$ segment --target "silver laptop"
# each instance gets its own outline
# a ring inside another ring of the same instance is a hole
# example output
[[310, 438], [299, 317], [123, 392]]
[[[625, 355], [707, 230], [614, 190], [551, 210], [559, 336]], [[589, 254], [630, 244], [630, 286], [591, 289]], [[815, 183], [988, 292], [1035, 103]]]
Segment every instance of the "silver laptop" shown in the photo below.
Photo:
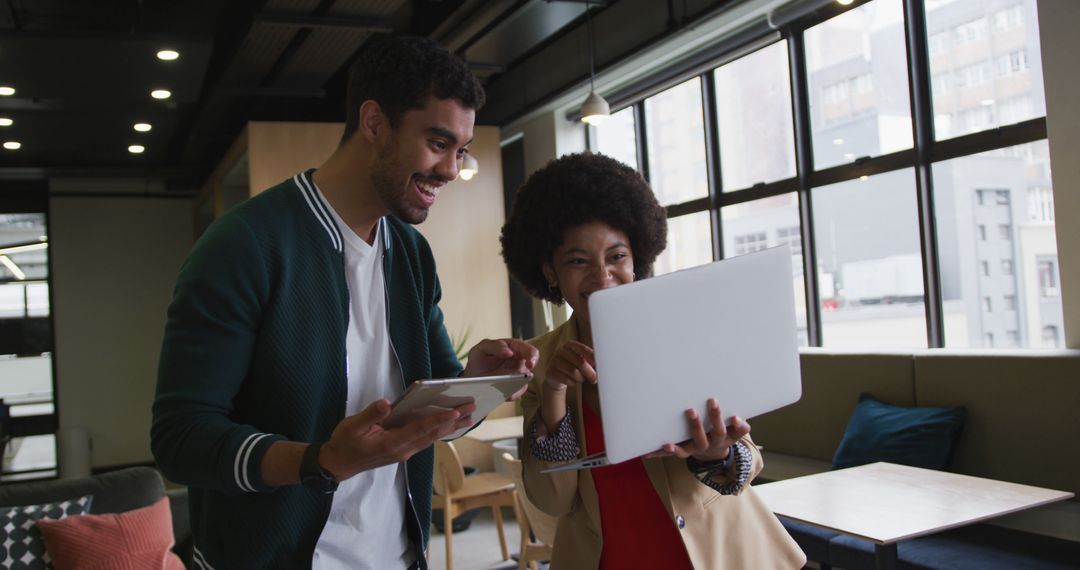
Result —
[[664, 443], [679, 443], [692, 437], [684, 411], [694, 406], [710, 431], [706, 401], [715, 396], [726, 423], [735, 415], [746, 420], [797, 401], [802, 396], [791, 253], [785, 245], [592, 293], [589, 300], [606, 453], [551, 468], [547, 472], [589, 468], [627, 460], [658, 450]]

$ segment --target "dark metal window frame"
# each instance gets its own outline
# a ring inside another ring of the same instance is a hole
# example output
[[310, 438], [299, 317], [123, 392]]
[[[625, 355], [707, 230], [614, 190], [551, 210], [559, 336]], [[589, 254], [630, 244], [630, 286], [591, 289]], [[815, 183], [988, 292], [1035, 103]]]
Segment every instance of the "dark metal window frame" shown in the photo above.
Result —
[[[52, 377], [52, 393], [53, 413], [29, 416], [13, 417], [8, 422], [8, 431], [3, 436], [20, 437], [55, 434], [58, 428], [59, 393], [58, 389], [55, 332], [55, 288], [53, 284], [53, 252], [50, 250], [46, 258], [49, 306], [49, 331], [51, 338], [51, 351], [50, 366]], [[3, 203], [0, 212], [7, 214], [12, 213], [21, 213], [44, 214], [46, 230], [51, 245], [52, 225], [47, 188], [42, 184], [7, 181], [0, 194], [0, 199]], [[3, 474], [8, 475], [15, 474], [50, 473], [56, 469], [54, 468], [33, 469]]]
[[[816, 269], [817, 257], [813, 227], [812, 189], [828, 185], [910, 168], [915, 174], [921, 256], [923, 267], [924, 300], [928, 348], [944, 347], [943, 303], [941, 297], [941, 273], [939, 268], [932, 168], [935, 163], [1047, 139], [1046, 116], [939, 141], [934, 139], [933, 108], [929, 68], [929, 53], [924, 4], [922, 0], [902, 0], [909, 93], [913, 134], [913, 148], [872, 157], [859, 158], [852, 162], [817, 170], [814, 165], [808, 79], [804, 32], [840, 14], [873, 1], [859, 0], [847, 6], [833, 4], [781, 28], [782, 39], [787, 39], [797, 175], [790, 178], [725, 192], [722, 185], [722, 167], [716, 110], [714, 68], [683, 80], [700, 77], [705, 130], [708, 195], [694, 200], [666, 206], [668, 218], [708, 211], [712, 222], [711, 239], [714, 259], [723, 259], [721, 208], [764, 198], [797, 192], [803, 252], [808, 345], [822, 346], [822, 330]], [[644, 98], [633, 102], [639, 171], [649, 181], [647, 130], [645, 124], [645, 102]], [[589, 137], [590, 149], [595, 138]]]

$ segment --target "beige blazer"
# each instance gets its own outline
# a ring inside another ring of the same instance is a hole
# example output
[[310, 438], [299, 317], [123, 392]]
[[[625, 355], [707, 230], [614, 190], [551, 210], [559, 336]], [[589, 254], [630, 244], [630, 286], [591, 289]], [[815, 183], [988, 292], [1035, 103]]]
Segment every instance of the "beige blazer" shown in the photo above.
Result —
[[[667, 457], [644, 460], [646, 471], [666, 509], [673, 525], [678, 528], [695, 569], [798, 569], [806, 563], [805, 555], [748, 483], [739, 495], [723, 495], [696, 479], [682, 459]], [[572, 319], [553, 331], [530, 341], [540, 350], [540, 359], [534, 371], [535, 376], [523, 400], [526, 439], [522, 447], [523, 474], [527, 495], [540, 509], [558, 518], [551, 570], [592, 569], [598, 568], [603, 546], [597, 493], [589, 470], [543, 474], [541, 470], [553, 465], [532, 455], [529, 444], [531, 431], [541, 402], [541, 389], [551, 357], [564, 342], [577, 339], [576, 327]], [[580, 388], [568, 392], [568, 406], [572, 411], [582, 457], [585, 451]], [[753, 455], [752, 480], [762, 469], [762, 457], [748, 436], [746, 442]]]

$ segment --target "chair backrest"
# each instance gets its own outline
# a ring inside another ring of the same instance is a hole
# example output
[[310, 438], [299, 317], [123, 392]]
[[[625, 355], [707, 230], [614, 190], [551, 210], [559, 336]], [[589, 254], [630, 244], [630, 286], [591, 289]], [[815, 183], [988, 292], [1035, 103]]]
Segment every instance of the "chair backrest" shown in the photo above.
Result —
[[464, 483], [464, 468], [457, 452], [452, 443], [438, 440], [435, 444], [435, 466], [434, 489], [435, 493], [444, 496], [450, 496], [461, 489]]
[[517, 490], [518, 500], [524, 515], [533, 533], [539, 542], [553, 546], [558, 519], [542, 511], [531, 502], [526, 495], [523, 480], [521, 461], [513, 457], [508, 453], [504, 453], [502, 457], [505, 464], [509, 467], [510, 477], [514, 483]]

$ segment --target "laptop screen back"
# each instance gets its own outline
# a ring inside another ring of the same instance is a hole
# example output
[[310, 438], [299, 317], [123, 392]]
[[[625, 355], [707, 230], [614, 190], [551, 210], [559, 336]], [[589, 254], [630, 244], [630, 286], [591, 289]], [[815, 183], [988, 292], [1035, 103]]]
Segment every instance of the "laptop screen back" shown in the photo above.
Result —
[[709, 429], [706, 399], [716, 397], [726, 423], [735, 415], [747, 419], [798, 401], [802, 392], [795, 316], [792, 258], [787, 245], [631, 283], [592, 294], [589, 300], [605, 445], [609, 462], [616, 463], [657, 450], [664, 443], [677, 443], [691, 438], [685, 410], [695, 406]]

